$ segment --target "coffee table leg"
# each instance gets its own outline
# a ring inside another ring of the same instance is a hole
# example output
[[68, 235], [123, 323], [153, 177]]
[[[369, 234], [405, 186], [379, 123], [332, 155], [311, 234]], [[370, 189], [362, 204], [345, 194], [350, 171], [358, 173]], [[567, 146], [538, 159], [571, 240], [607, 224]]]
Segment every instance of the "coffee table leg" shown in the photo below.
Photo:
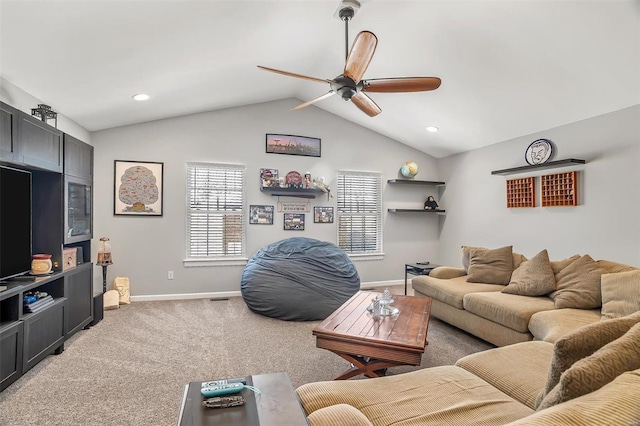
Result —
[[363, 374], [368, 377], [372, 378], [384, 376], [387, 368], [400, 365], [399, 363], [394, 362], [361, 357], [339, 352], [334, 352], [352, 364], [354, 366], [334, 379], [335, 380], [343, 380]]

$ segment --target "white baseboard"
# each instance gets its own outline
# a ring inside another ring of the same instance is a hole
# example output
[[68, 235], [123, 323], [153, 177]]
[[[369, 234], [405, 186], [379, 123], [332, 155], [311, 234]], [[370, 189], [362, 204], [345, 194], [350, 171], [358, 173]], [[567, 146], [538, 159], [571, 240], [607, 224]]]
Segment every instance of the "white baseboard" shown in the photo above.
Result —
[[[175, 294], [149, 295], [130, 296], [130, 300], [133, 302], [154, 301], [201, 299], [222, 299], [232, 297], [237, 297], [241, 296], [241, 291], [227, 291], [225, 292], [215, 292], [197, 293]], [[378, 281], [361, 283], [361, 288], [370, 288], [387, 287], [397, 285], [404, 285], [404, 280], [390, 280], [388, 281]]]

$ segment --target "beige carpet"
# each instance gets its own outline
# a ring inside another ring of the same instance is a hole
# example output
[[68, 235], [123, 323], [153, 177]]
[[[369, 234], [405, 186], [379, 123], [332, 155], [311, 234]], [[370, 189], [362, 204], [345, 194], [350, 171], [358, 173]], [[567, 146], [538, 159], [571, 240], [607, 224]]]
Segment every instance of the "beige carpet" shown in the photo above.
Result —
[[[311, 381], [330, 380], [349, 367], [347, 362], [326, 350], [317, 349], [311, 331], [319, 322], [287, 322], [257, 315], [248, 310], [240, 297], [224, 301], [196, 300], [133, 303], [105, 313], [105, 319], [92, 328], [79, 332], [66, 342], [64, 353], [48, 357], [0, 394], [0, 425], [22, 426], [83, 425], [109, 426], [134, 425], [175, 425], [185, 382], [189, 382], [284, 371], [288, 373], [294, 387]], [[391, 368], [387, 374], [396, 374], [424, 367], [451, 364], [464, 355], [487, 349], [493, 346], [432, 318], [428, 333], [428, 346], [421, 366]]]

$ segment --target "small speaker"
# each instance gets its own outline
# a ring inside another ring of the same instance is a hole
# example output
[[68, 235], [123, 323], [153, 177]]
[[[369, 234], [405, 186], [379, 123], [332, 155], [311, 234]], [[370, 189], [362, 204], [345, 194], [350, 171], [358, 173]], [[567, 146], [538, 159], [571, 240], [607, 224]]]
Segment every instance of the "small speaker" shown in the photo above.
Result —
[[77, 264], [81, 264], [84, 263], [83, 250], [83, 248], [79, 246], [78, 248], [77, 246], [77, 252], [76, 256], [77, 260]]

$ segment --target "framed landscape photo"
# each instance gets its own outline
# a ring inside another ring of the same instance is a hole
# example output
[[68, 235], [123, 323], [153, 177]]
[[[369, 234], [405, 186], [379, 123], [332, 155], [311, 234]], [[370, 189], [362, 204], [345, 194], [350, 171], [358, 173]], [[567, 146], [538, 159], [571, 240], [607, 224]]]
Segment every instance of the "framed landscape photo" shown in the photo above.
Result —
[[114, 160], [114, 215], [143, 216], [163, 216], [163, 162], [149, 162]]
[[277, 134], [266, 134], [266, 153], [294, 155], [317, 157], [321, 157], [321, 139], [317, 138], [293, 135]]
[[274, 205], [250, 205], [249, 223], [252, 224], [269, 225], [273, 225]]
[[334, 223], [334, 207], [314, 207], [314, 223]]
[[297, 230], [301, 231], [305, 229], [305, 213], [284, 213], [284, 230]]

